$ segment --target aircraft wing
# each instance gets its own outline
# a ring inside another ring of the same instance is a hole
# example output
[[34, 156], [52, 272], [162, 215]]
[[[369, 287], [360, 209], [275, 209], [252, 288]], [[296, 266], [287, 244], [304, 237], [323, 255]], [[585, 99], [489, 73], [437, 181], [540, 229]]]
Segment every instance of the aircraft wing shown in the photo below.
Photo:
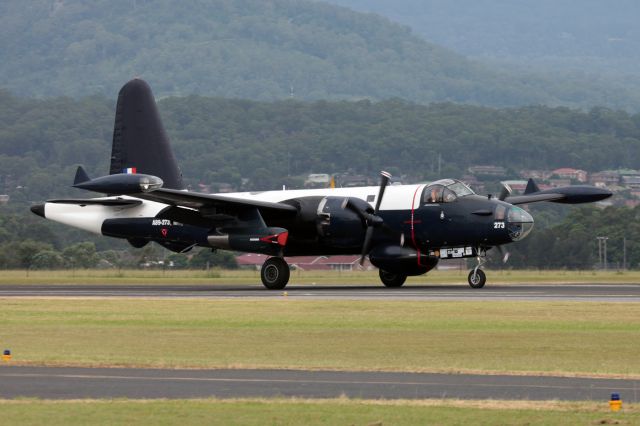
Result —
[[136, 197], [180, 207], [186, 207], [199, 210], [209, 208], [213, 208], [222, 212], [233, 214], [251, 208], [256, 208], [260, 210], [268, 210], [273, 212], [277, 212], [294, 214], [299, 212], [294, 206], [282, 203], [243, 199], [221, 195], [215, 195], [171, 189], [162, 188], [149, 192], [136, 195]]
[[526, 204], [537, 202], [548, 201], [558, 201], [567, 197], [563, 194], [553, 193], [549, 193], [547, 194], [539, 194], [527, 195], [508, 197], [505, 201], [513, 205]]
[[[504, 200], [512, 205], [525, 204], [537, 202], [547, 201], [566, 204], [576, 204], [596, 202], [603, 200], [614, 195], [609, 190], [586, 185], [577, 185], [573, 186], [560, 187], [529, 193], [526, 190], [524, 195], [509, 197]], [[529, 184], [527, 188], [532, 187], [536, 189], [535, 184]]]

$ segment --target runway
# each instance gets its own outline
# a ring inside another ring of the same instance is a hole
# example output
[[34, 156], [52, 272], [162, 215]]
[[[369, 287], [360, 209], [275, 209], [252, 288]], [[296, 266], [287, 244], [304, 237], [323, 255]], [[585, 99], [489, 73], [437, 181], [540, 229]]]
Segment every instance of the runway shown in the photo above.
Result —
[[0, 297], [82, 297], [115, 298], [121, 297], [136, 298], [251, 298], [272, 299], [286, 297], [293, 299], [311, 300], [315, 299], [344, 300], [508, 300], [535, 301], [586, 301], [609, 302], [640, 302], [640, 284], [562, 284], [514, 284], [488, 285], [482, 289], [472, 289], [466, 285], [446, 285], [408, 286], [400, 288], [386, 288], [382, 286], [358, 285], [292, 285], [284, 290], [271, 291], [257, 285], [111, 285], [0, 285]]
[[416, 399], [439, 398], [524, 400], [584, 400], [607, 401], [612, 392], [619, 393], [624, 401], [637, 403], [640, 380], [604, 379], [486, 375], [368, 372], [293, 371], [285, 370], [171, 370], [149, 369], [33, 367], [13, 367], [1, 366], [0, 371], [0, 398], [32, 397], [50, 399], [119, 398], [153, 399], [158, 398], [206, 398], [273, 397], [336, 398], [342, 396], [367, 399]]

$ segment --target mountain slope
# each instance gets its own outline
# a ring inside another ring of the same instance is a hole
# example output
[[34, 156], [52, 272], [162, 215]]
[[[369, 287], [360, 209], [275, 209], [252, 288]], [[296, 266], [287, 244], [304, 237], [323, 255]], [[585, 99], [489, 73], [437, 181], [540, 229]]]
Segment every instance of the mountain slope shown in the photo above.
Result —
[[376, 13], [411, 27], [417, 34], [428, 40], [486, 64], [500, 64], [520, 73], [535, 71], [538, 76], [547, 75], [549, 80], [560, 81], [578, 80], [585, 86], [611, 87], [638, 90], [640, 83], [637, 71], [640, 66], [640, 30], [637, 23], [640, 12], [640, 3], [634, 0], [617, 0], [613, 3], [599, 0], [538, 0], [534, 2], [523, 0], [502, 1], [488, 0], [325, 0], [330, 3], [346, 6], [359, 11]]
[[418, 102], [451, 101], [500, 106], [544, 103], [554, 105], [584, 106], [598, 104], [604, 97], [613, 106], [633, 109], [640, 104], [640, 96], [626, 92], [603, 95], [600, 89], [555, 85], [543, 79], [522, 79], [488, 69], [417, 37], [407, 28], [375, 15], [358, 13], [338, 6], [302, 0], [220, 0], [183, 2], [174, 0], [98, 0], [89, 2], [77, 0], [34, 0], [27, 3], [19, 0], [6, 0], [0, 4], [0, 85], [19, 95], [32, 96], [103, 94], [113, 96], [122, 83], [137, 75], [149, 80], [158, 96], [195, 94], [270, 100], [293, 96], [300, 99], [382, 99], [398, 97]]

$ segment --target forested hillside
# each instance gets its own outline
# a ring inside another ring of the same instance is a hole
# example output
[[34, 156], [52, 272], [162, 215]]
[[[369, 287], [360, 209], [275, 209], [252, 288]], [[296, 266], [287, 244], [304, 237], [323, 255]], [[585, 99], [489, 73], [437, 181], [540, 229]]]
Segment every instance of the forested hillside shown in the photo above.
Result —
[[299, 99], [377, 99], [402, 98], [417, 102], [450, 101], [497, 106], [540, 104], [587, 107], [600, 104], [635, 111], [640, 110], [640, 90], [605, 85], [572, 79], [558, 80], [551, 76], [520, 75], [487, 68], [414, 35], [409, 28], [374, 15], [359, 13], [337, 6], [305, 0], [211, 0], [206, 2], [167, 0], [6, 0], [0, 3], [0, 86], [22, 96], [81, 96], [96, 93], [112, 96], [123, 82], [138, 74], [148, 80], [159, 96], [179, 96], [193, 94], [271, 100], [292, 97]]
[[[502, 166], [510, 170], [569, 167], [593, 171], [615, 168], [637, 168], [640, 163], [640, 115], [598, 108], [585, 112], [563, 108], [533, 107], [498, 109], [450, 104], [419, 105], [397, 100], [378, 102], [318, 102], [280, 101], [271, 103], [192, 96], [160, 100], [159, 107], [186, 179], [194, 187], [199, 183], [225, 182], [251, 190], [280, 188], [282, 184], [301, 185], [306, 174], [351, 172], [375, 177], [382, 168], [397, 176], [408, 175], [414, 180], [438, 178], [438, 156], [442, 176], [461, 177], [469, 166], [487, 164]], [[68, 186], [77, 164], [84, 164], [93, 176], [107, 173], [110, 153], [114, 111], [114, 102], [105, 98], [30, 100], [15, 97], [6, 92], [0, 92], [0, 166], [5, 191], [16, 201], [34, 201], [70, 193]]]
[[640, 30], [637, 23], [640, 12], [640, 3], [634, 0], [617, 0], [613, 3], [599, 0], [514, 0], [506, 1], [484, 0], [325, 0], [331, 3], [343, 5], [359, 11], [374, 12], [411, 27], [418, 34], [430, 41], [476, 59], [521, 65], [528, 68], [544, 69], [549, 72], [579, 71], [576, 75], [597, 73], [604, 79], [636, 74], [640, 64]]

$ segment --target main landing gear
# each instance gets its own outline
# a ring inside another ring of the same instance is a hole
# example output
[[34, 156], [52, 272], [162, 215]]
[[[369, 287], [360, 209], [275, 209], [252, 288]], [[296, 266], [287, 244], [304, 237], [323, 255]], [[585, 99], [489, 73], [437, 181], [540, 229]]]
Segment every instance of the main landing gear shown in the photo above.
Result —
[[407, 276], [402, 274], [398, 274], [389, 272], [379, 269], [379, 275], [380, 279], [385, 286], [391, 288], [397, 288], [402, 286], [406, 280]]
[[290, 277], [290, 270], [288, 265], [284, 259], [279, 257], [271, 257], [266, 260], [262, 266], [261, 271], [261, 279], [263, 284], [267, 289], [274, 290], [284, 289], [288, 282]]
[[478, 264], [475, 268], [471, 270], [468, 276], [468, 282], [471, 288], [478, 289], [484, 287], [486, 280], [486, 275], [480, 267], [487, 261], [482, 257], [478, 256], [477, 258]]

